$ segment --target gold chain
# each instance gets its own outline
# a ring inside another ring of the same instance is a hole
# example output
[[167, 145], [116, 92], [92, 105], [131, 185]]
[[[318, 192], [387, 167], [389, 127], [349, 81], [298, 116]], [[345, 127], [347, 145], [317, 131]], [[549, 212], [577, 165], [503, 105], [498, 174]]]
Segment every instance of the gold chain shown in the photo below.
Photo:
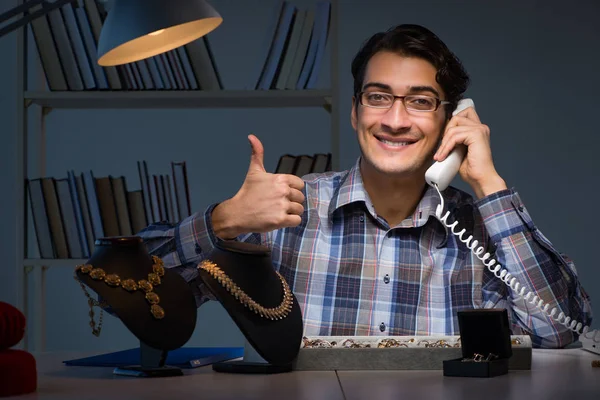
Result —
[[[84, 274], [88, 274], [94, 280], [102, 281], [112, 287], [120, 287], [130, 292], [134, 292], [138, 290], [145, 292], [145, 297], [151, 306], [150, 311], [155, 319], [162, 319], [165, 315], [164, 309], [159, 305], [160, 299], [158, 295], [153, 292], [154, 288], [161, 284], [161, 279], [164, 275], [164, 262], [158, 257], [152, 255], [153, 263], [153, 271], [149, 273], [147, 281], [143, 279], [136, 282], [134, 279], [122, 279], [116, 274], [107, 274], [102, 268], [95, 268], [90, 264], [82, 264], [76, 266], [75, 271], [80, 271]], [[75, 274], [74, 278], [78, 281], [88, 300], [90, 321], [90, 326], [94, 335], [99, 337], [103, 319], [103, 308], [109, 305], [105, 302], [99, 302], [91, 297], [86, 289], [84, 284], [79, 280]], [[98, 328], [95, 327], [94, 314], [93, 307], [100, 307], [100, 316]]]
[[277, 307], [271, 308], [267, 308], [257, 303], [239, 287], [213, 262], [208, 260], [203, 260], [197, 268], [206, 271], [215, 279], [241, 303], [246, 307], [262, 317], [274, 320], [284, 319], [292, 311], [293, 298], [292, 293], [286, 281], [280, 273], [276, 272], [282, 284], [284, 294], [282, 302]]
[[[84, 284], [75, 276], [75, 280], [78, 281], [84, 293], [87, 298], [89, 307], [90, 309], [89, 314], [90, 320], [89, 324], [92, 330], [92, 334], [99, 337], [102, 328], [103, 320], [103, 307], [109, 306], [106, 302], [102, 301], [103, 302], [98, 302], [97, 300], [92, 298], [86, 289]], [[95, 314], [93, 308], [96, 307], [100, 307], [100, 314], [98, 326], [96, 329], [96, 323], [94, 319]]]

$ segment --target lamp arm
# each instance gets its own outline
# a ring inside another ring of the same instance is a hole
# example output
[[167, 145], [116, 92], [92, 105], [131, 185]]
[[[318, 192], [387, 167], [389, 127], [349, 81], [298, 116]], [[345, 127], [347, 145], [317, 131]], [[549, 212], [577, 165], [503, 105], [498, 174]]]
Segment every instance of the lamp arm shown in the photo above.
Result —
[[47, 14], [55, 9], [59, 8], [69, 3], [77, 1], [78, 0], [58, 0], [54, 2], [49, 2], [46, 0], [29, 0], [0, 15], [0, 24], [22, 13], [26, 13], [29, 9], [39, 4], [42, 4], [42, 9], [36, 11], [30, 14], [28, 13], [18, 20], [0, 29], [0, 38], [16, 29], [27, 24], [35, 19], [36, 19]]

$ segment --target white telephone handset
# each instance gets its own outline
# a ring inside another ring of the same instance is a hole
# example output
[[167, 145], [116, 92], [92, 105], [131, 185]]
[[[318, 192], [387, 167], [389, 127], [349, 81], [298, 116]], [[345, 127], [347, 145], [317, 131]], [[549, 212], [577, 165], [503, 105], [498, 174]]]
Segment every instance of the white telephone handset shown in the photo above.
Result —
[[[432, 186], [436, 183], [440, 191], [445, 190], [457, 173], [466, 153], [466, 147], [463, 145], [457, 145], [442, 162], [434, 162], [432, 166], [426, 171], [425, 178], [428, 184]], [[467, 98], [459, 101], [457, 106], [452, 115], [453, 116], [470, 107], [474, 107], [474, 102], [470, 99]]]
[[[492, 273], [510, 287], [514, 293], [521, 297], [559, 323], [579, 334], [579, 340], [582, 344], [582, 348], [600, 355], [600, 330], [589, 330], [589, 326], [583, 326], [583, 324], [570, 318], [556, 308], [549, 311], [549, 305], [532, 292], [525, 293], [526, 287], [522, 287], [520, 283], [506, 270], [501, 267], [491, 256], [482, 246], [477, 247], [479, 242], [471, 235], [463, 240], [463, 235], [467, 230], [454, 230], [459, 221], [448, 223], [449, 212], [442, 216], [444, 201], [441, 191], [445, 190], [457, 173], [466, 153], [466, 147], [458, 144], [453, 150], [442, 162], [434, 162], [426, 172], [425, 177], [427, 183], [436, 189], [441, 200], [436, 210], [436, 214], [440, 221], [474, 253]], [[474, 102], [470, 99], [462, 99], [458, 104], [453, 116], [469, 107], [474, 107]]]

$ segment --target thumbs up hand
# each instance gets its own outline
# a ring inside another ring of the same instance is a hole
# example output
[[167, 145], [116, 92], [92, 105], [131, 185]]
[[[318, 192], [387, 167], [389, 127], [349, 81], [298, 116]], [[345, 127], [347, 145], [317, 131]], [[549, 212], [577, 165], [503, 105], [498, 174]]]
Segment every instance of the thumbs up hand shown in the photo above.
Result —
[[255, 135], [248, 135], [252, 151], [248, 171], [244, 182], [235, 196], [221, 203], [213, 210], [212, 217], [213, 228], [217, 236], [224, 239], [236, 237], [241, 234], [254, 232], [263, 233], [286, 227], [293, 227], [299, 225], [301, 221], [301, 216], [304, 212], [304, 205], [305, 197], [302, 191], [304, 187], [304, 181], [295, 175], [285, 174], [274, 174], [266, 172], [264, 165], [264, 150], [261, 142]]

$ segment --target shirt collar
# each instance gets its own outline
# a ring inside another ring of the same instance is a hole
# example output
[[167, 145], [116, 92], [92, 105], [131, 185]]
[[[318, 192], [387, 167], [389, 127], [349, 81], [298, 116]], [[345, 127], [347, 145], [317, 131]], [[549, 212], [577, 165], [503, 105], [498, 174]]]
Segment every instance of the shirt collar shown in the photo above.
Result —
[[361, 157], [359, 157], [354, 165], [342, 179], [337, 189], [334, 193], [328, 209], [328, 213], [330, 218], [334, 212], [343, 207], [349, 204], [360, 202], [364, 203], [371, 214], [375, 215], [374, 209], [372, 205], [369, 197], [365, 189], [360, 171], [360, 163]]
[[[359, 157], [354, 165], [342, 179], [338, 188], [334, 193], [328, 209], [329, 217], [339, 209], [349, 204], [360, 202], [364, 203], [366, 208], [373, 218], [376, 218], [376, 213], [368, 194], [364, 187], [362, 176], [360, 172], [360, 165], [361, 157]], [[426, 185], [423, 195], [413, 214], [400, 223], [397, 227], [422, 227], [431, 218], [442, 227], [445, 233], [445, 237], [442, 243], [445, 243], [448, 235], [448, 228], [437, 217], [435, 212], [440, 200], [438, 193], [432, 186]]]

